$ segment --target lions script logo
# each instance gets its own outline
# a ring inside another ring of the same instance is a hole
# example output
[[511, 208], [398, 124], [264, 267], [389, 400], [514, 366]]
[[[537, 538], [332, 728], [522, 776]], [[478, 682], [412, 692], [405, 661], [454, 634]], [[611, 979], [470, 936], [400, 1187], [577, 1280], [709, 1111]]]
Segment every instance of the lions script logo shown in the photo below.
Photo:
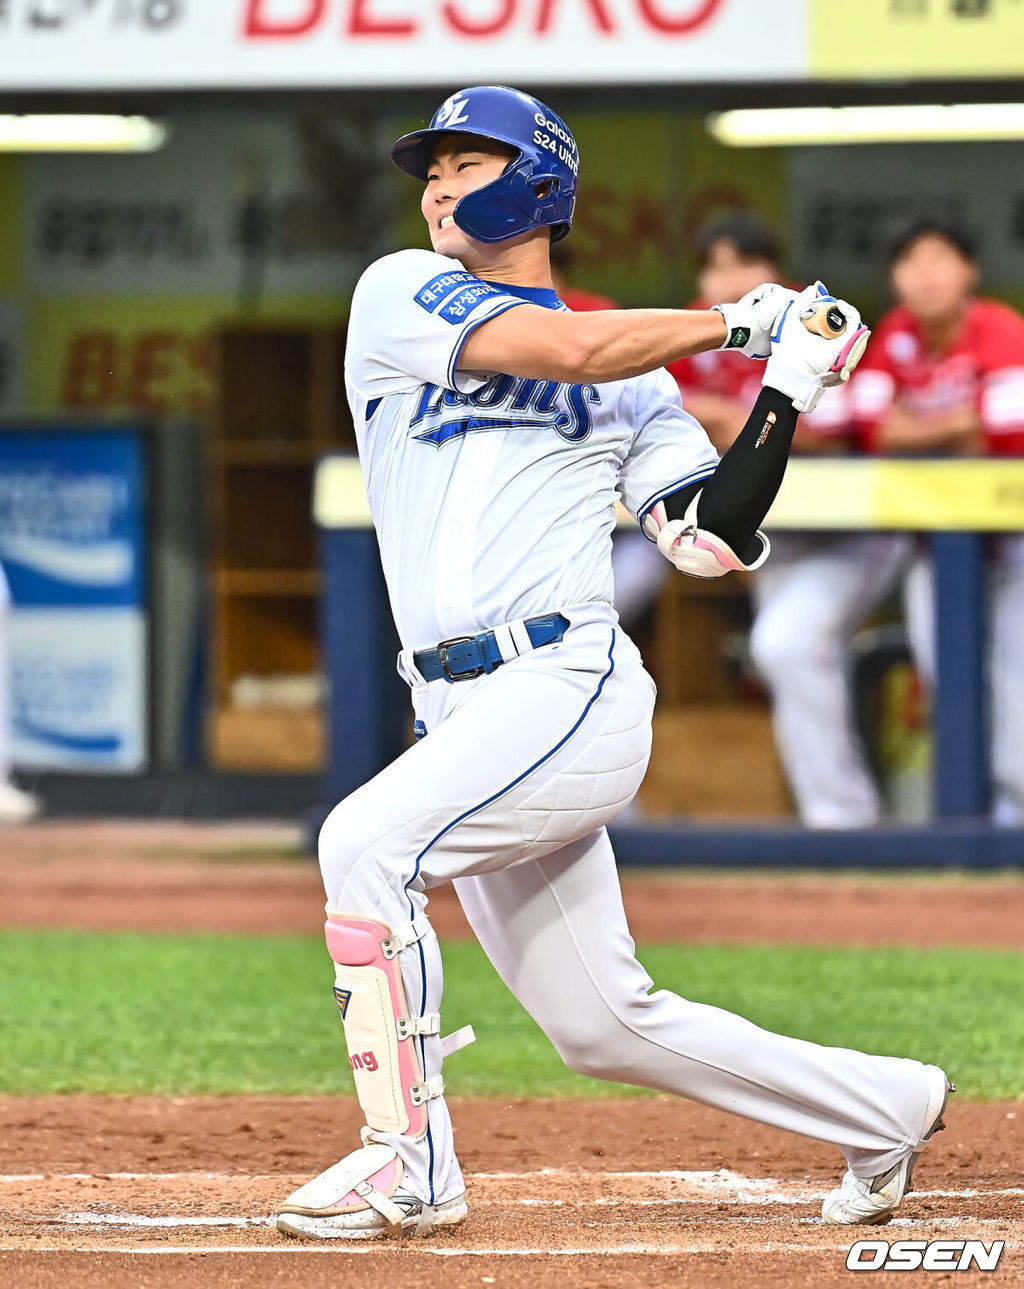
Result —
[[418, 441], [431, 443], [438, 448], [455, 438], [476, 432], [503, 430], [538, 431], [551, 429], [568, 442], [579, 442], [588, 437], [594, 425], [590, 404], [600, 402], [600, 395], [593, 385], [568, 385], [501, 375], [495, 377], [474, 394], [464, 394], [430, 385], [425, 386], [410, 422], [410, 430], [423, 425], [412, 437]]

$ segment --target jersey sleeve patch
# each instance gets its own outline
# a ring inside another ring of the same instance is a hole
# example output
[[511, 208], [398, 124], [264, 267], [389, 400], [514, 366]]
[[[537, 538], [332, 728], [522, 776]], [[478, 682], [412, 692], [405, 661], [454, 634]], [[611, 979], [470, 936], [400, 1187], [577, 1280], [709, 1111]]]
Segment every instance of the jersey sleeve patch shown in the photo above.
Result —
[[462, 323], [485, 298], [493, 296], [503, 296], [503, 291], [489, 284], [480, 282], [467, 288], [451, 298], [438, 309], [438, 316], [443, 318], [449, 323], [455, 325]]
[[467, 272], [451, 272], [438, 275], [425, 284], [414, 296], [416, 303], [428, 313], [435, 313], [449, 323], [455, 326], [463, 322], [480, 302], [490, 296], [499, 296], [503, 294], [499, 288], [484, 282]]

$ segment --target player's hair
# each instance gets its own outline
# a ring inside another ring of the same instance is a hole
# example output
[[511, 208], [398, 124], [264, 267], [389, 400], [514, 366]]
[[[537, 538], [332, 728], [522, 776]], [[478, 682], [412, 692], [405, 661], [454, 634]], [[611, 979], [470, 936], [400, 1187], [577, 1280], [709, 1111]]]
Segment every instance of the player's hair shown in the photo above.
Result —
[[777, 265], [781, 262], [781, 246], [778, 236], [772, 228], [749, 210], [735, 210], [711, 220], [701, 227], [696, 236], [695, 243], [698, 265], [702, 270], [707, 265], [713, 246], [723, 240], [732, 241], [741, 257], [750, 260], [761, 260]]
[[909, 251], [920, 238], [927, 236], [937, 236], [950, 244], [966, 260], [973, 263], [977, 260], [977, 249], [974, 237], [961, 225], [954, 220], [940, 216], [923, 215], [917, 217], [900, 228], [889, 244], [887, 263], [890, 268]]

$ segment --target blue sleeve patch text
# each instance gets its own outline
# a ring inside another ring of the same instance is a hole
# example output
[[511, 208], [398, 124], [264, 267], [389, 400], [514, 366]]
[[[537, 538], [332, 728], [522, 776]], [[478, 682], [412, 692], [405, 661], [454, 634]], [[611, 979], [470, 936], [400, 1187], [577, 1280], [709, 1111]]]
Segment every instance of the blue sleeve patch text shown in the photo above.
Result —
[[478, 282], [450, 298], [438, 311], [438, 315], [453, 325], [463, 322], [472, 312], [481, 301], [490, 296], [500, 296], [504, 293], [498, 288], [486, 283]]
[[447, 299], [453, 293], [479, 280], [469, 273], [462, 270], [438, 275], [430, 281], [415, 294], [414, 299], [426, 312], [433, 312], [443, 300]]
[[458, 271], [437, 275], [415, 294], [414, 299], [428, 313], [436, 313], [452, 325], [457, 324], [465, 320], [480, 301], [490, 296], [502, 295], [500, 289], [480, 280], [468, 272]]

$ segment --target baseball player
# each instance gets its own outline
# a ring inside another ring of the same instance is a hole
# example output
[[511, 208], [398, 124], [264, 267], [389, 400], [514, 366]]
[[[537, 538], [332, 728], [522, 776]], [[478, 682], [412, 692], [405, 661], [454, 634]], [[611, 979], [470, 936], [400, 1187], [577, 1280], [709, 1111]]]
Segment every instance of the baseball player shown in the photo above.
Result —
[[[890, 251], [890, 280], [898, 303], [881, 321], [870, 358], [850, 392], [870, 450], [888, 454], [1020, 456], [1024, 451], [1024, 317], [1003, 303], [977, 296], [978, 265], [972, 241], [962, 229], [943, 219], [923, 218], [902, 229]], [[989, 671], [992, 705], [992, 764], [995, 822], [1010, 826], [1024, 825], [1024, 664], [1020, 647], [1024, 632], [1024, 536], [1015, 533], [992, 541], [991, 581], [992, 601]], [[918, 606], [909, 604], [908, 631], [916, 642], [915, 654], [926, 680], [934, 679], [933, 600], [928, 561], [919, 559], [914, 568]]]
[[[568, 126], [545, 105], [513, 89], [484, 85], [450, 95], [427, 127], [397, 140], [391, 158], [423, 184], [422, 209], [433, 249], [388, 254], [365, 270], [353, 298], [345, 371], [366, 483], [420, 737], [400, 758], [336, 807], [321, 830], [319, 852], [328, 905], [326, 937], [356, 1090], [366, 1121], [360, 1147], [295, 1192], [279, 1209], [279, 1230], [312, 1238], [368, 1238], [456, 1226], [468, 1212], [441, 1072], [444, 1057], [473, 1038], [469, 1029], [442, 1037], [442, 963], [426, 908], [430, 889], [452, 880], [474, 931], [499, 973], [571, 1067], [597, 1077], [657, 1088], [838, 1144], [849, 1165], [841, 1187], [825, 1201], [826, 1218], [848, 1223], [880, 1221], [900, 1203], [915, 1159], [940, 1121], [949, 1085], [939, 1067], [820, 1046], [766, 1032], [735, 1015], [658, 990], [634, 956], [606, 827], [637, 790], [649, 757], [655, 687], [611, 608], [610, 550], [616, 488], [664, 556], [680, 571], [711, 578], [764, 562], [769, 543], [756, 529], [779, 487], [798, 414], [854, 368], [868, 338], [856, 310], [816, 285], [799, 295], [770, 284], [718, 310], [568, 312], [550, 287], [549, 251], [572, 227], [578, 168], [577, 147]], [[701, 427], [684, 412], [665, 362], [722, 345], [769, 357], [749, 420], [720, 463]]]
[[[771, 689], [775, 740], [802, 823], [815, 828], [855, 828], [877, 824], [882, 814], [881, 800], [856, 727], [849, 675], [848, 646], [852, 635], [898, 583], [911, 563], [914, 541], [907, 535], [867, 532], [829, 534], [784, 532], [772, 535], [772, 557], [752, 578], [755, 618], [750, 638], [751, 656]], [[715, 300], [738, 300], [760, 281], [779, 277], [780, 252], [774, 233], [748, 212], [734, 212], [707, 226], [700, 239], [700, 308]], [[719, 451], [729, 448], [743, 424], [760, 381], [760, 371], [733, 350], [702, 352], [671, 365], [687, 409], [702, 423]], [[854, 447], [853, 414], [843, 385], [800, 421], [792, 451], [817, 455], [842, 453]]]

